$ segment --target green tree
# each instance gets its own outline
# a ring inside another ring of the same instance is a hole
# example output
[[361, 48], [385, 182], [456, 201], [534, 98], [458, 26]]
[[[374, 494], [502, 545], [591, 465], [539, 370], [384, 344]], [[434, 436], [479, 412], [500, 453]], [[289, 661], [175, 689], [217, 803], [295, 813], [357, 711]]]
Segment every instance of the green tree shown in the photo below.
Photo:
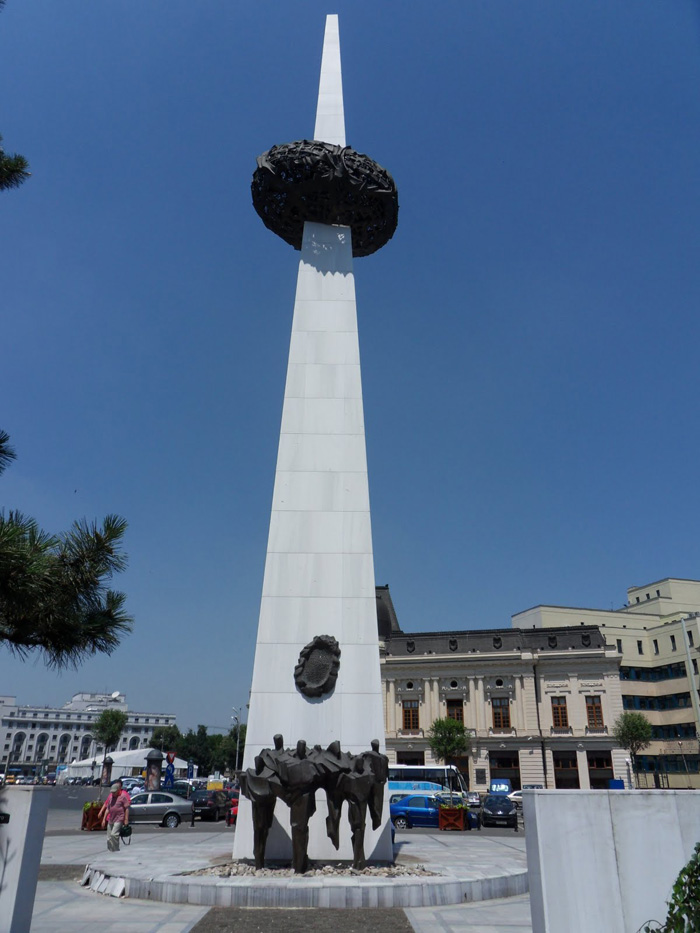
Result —
[[[101, 525], [77, 520], [68, 532], [55, 536], [41, 529], [35, 520], [17, 511], [0, 512], [0, 642], [23, 658], [36, 649], [43, 653], [48, 665], [58, 668], [74, 665], [99, 652], [109, 654], [118, 646], [123, 635], [131, 630], [133, 619], [124, 609], [125, 595], [108, 588], [107, 584], [115, 573], [125, 570], [126, 560], [121, 544], [127, 525], [125, 519], [109, 514]], [[0, 431], [0, 474], [16, 458], [5, 432]]]
[[126, 726], [128, 719], [127, 713], [120, 710], [112, 709], [105, 709], [99, 716], [95, 722], [93, 729], [94, 734], [98, 742], [104, 745], [103, 762], [103, 768], [108, 751], [113, 749], [117, 745], [122, 734]]
[[155, 728], [152, 734], [151, 741], [152, 747], [164, 751], [174, 751], [178, 757], [182, 757], [181, 753], [181, 749], [183, 737], [181, 732], [177, 725], [160, 726]]
[[30, 175], [28, 163], [24, 157], [18, 154], [7, 154], [2, 145], [2, 137], [0, 134], [0, 190], [6, 190], [19, 187]]
[[640, 751], [649, 746], [652, 738], [652, 725], [643, 714], [637, 712], [629, 711], [622, 713], [615, 723], [612, 734], [618, 745], [628, 751], [631, 758], [634, 775], [635, 786], [638, 786], [637, 762], [636, 757]]
[[[448, 764], [450, 759], [460, 755], [468, 754], [471, 748], [471, 738], [465, 729], [463, 723], [451, 718], [444, 718], [435, 720], [426, 735], [430, 747], [436, 760], [443, 761]], [[452, 783], [450, 779], [450, 791], [452, 794]]]
[[[0, 136], [0, 190], [4, 190], [18, 187], [29, 177], [28, 164], [26, 160], [23, 156], [15, 154], [11, 155], [6, 154], [2, 146], [2, 136]], [[0, 10], [4, 6], [5, 0], [0, 0]]]
[[214, 755], [211, 741], [213, 737], [208, 735], [206, 725], [199, 724], [195, 733], [190, 728], [182, 738], [182, 757], [187, 760], [191, 759], [198, 767], [200, 776], [205, 776], [211, 773]]
[[222, 754], [225, 762], [224, 766], [231, 774], [240, 770], [245, 747], [246, 735], [246, 723], [234, 725], [230, 730], [228, 734], [223, 737], [222, 748]]

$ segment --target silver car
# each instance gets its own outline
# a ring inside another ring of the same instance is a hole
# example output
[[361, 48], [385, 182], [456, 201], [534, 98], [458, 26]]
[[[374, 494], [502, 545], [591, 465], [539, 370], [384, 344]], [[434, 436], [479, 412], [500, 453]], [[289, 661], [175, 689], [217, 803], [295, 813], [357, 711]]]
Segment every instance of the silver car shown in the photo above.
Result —
[[137, 793], [131, 799], [131, 804], [129, 812], [129, 821], [134, 824], [143, 823], [154, 823], [170, 828], [176, 828], [183, 818], [191, 821], [192, 817], [193, 804], [176, 795], [160, 791]]

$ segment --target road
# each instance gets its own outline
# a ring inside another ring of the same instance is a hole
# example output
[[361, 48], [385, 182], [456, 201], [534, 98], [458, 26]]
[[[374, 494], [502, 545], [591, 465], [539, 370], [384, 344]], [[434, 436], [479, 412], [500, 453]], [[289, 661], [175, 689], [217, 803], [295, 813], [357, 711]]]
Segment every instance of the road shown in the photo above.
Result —
[[[46, 829], [46, 835], [68, 835], [81, 832], [82, 810], [84, 803], [98, 799], [100, 788], [77, 786], [56, 786], [52, 790]], [[165, 834], [181, 832], [219, 832], [233, 834], [235, 830], [231, 827], [227, 827], [224, 820], [218, 823], [196, 819], [194, 827], [184, 821], [176, 830], [169, 830], [153, 825], [139, 825], [139, 833], [160, 833]], [[505, 837], [522, 836], [523, 832], [522, 822], [520, 822], [518, 835], [511, 829], [500, 827], [484, 827], [479, 831], [481, 836], [496, 837]], [[430, 834], [435, 832], [434, 828], [415, 828], [410, 830], [397, 831], [396, 836], [425, 833]]]
[[[56, 786], [52, 788], [46, 827], [46, 835], [68, 835], [81, 832], [82, 812], [83, 805], [88, 802], [100, 799], [100, 788], [83, 786]], [[225, 821], [216, 822], [197, 819], [193, 827], [188, 823], [183, 823], [175, 830], [168, 830], [155, 825], [139, 824], [139, 834], [145, 833], [200, 832], [209, 832], [216, 831], [227, 832], [232, 835], [235, 831], [233, 827], [227, 827]], [[107, 792], [103, 790], [101, 798], [103, 801]]]

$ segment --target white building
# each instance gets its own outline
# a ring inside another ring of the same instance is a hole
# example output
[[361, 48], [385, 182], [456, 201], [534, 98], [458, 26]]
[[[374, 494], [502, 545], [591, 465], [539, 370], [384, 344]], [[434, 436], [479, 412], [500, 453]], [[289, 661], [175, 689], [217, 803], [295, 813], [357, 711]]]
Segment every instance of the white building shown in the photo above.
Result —
[[518, 629], [547, 629], [567, 627], [597, 626], [620, 658], [620, 683], [623, 709], [643, 712], [652, 725], [653, 743], [638, 756], [641, 785], [651, 787], [700, 787], [700, 758], [698, 740], [700, 733], [700, 705], [698, 700], [700, 645], [700, 581], [675, 578], [665, 578], [652, 583], [628, 588], [626, 604], [615, 610], [539, 605], [512, 616], [512, 626]]
[[92, 757], [101, 762], [104, 749], [93, 736], [94, 723], [105, 709], [115, 709], [128, 713], [127, 724], [116, 747], [117, 752], [150, 747], [154, 728], [175, 725], [175, 715], [166, 713], [129, 711], [125, 695], [117, 691], [111, 694], [77, 693], [61, 709], [32, 705], [18, 705], [15, 696], [0, 696], [0, 769], [4, 771], [11, 767], [20, 768], [24, 774], [31, 775], [43, 770], [54, 770], [57, 765], [67, 765], [73, 761]]

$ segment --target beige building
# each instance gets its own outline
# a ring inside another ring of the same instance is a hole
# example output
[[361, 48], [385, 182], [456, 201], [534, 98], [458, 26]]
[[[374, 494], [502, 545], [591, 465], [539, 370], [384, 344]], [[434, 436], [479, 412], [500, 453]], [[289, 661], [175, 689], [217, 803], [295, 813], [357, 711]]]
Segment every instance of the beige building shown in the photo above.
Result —
[[511, 628], [470, 631], [402, 633], [387, 587], [377, 587], [382, 679], [384, 691], [387, 753], [392, 763], [429, 764], [434, 762], [426, 735], [434, 719], [451, 717], [463, 722], [471, 737], [471, 753], [456, 762], [468, 779], [469, 788], [484, 792], [492, 778], [509, 778], [515, 789], [527, 785], [554, 787], [606, 788], [610, 778], [627, 779], [624, 750], [615, 748], [609, 731], [622, 710], [619, 669], [620, 658], [615, 645], [609, 646], [597, 625], [580, 624], [574, 632], [570, 627]]
[[665, 578], [654, 583], [628, 588], [626, 604], [617, 610], [606, 610], [540, 605], [512, 616], [513, 630], [556, 630], [597, 626], [620, 659], [620, 683], [623, 709], [642, 712], [652, 724], [653, 742], [639, 757], [640, 785], [651, 787], [700, 787], [698, 736], [700, 732], [700, 706], [698, 702], [698, 663], [700, 656], [700, 581], [671, 578]]

